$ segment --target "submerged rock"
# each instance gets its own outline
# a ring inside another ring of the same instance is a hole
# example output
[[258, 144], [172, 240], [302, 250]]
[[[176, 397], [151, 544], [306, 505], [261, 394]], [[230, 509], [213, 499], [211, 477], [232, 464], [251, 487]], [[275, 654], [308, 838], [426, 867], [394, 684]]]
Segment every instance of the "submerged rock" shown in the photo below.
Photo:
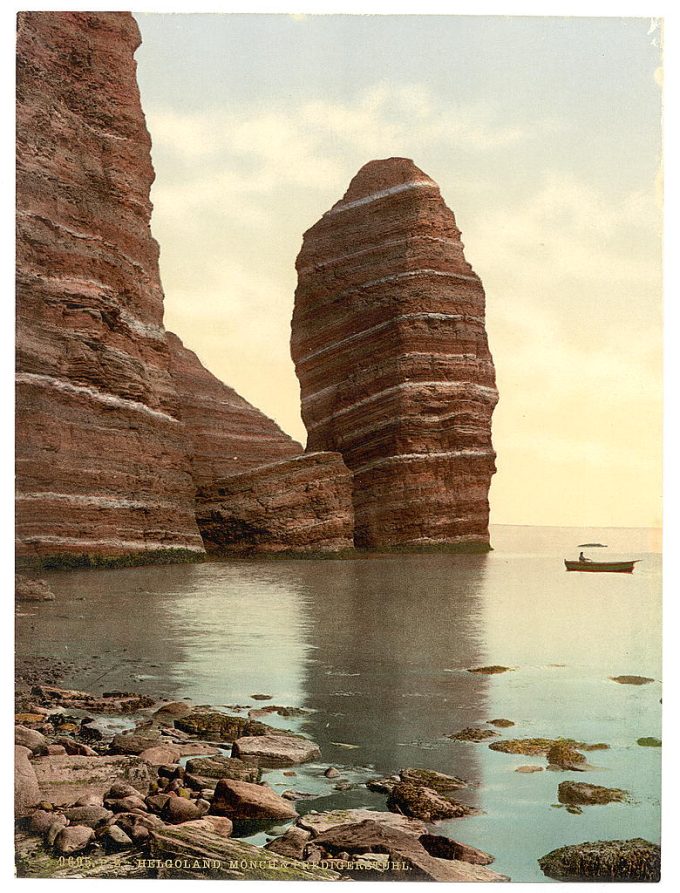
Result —
[[610, 676], [609, 679], [620, 684], [633, 685], [642, 685], [651, 683], [655, 681], [653, 678], [633, 675], [623, 675], [615, 677]]
[[488, 720], [488, 724], [501, 728], [514, 727], [515, 723], [509, 719], [499, 718], [497, 719]]
[[556, 767], [563, 770], [582, 771], [588, 766], [587, 761], [584, 755], [575, 749], [573, 745], [566, 741], [556, 741], [549, 749], [546, 756], [548, 761], [549, 767]]
[[480, 742], [491, 738], [498, 737], [499, 733], [493, 730], [475, 727], [468, 727], [456, 733], [446, 736], [450, 739], [454, 740], [472, 742]]
[[579, 782], [566, 781], [559, 784], [558, 789], [558, 801], [563, 804], [578, 806], [596, 804], [607, 804], [611, 802], [624, 802], [630, 798], [627, 791], [621, 789], [611, 788]]
[[563, 881], [627, 881], [656, 882], [660, 880], [660, 846], [640, 838], [635, 839], [588, 842], [564, 847], [552, 851], [538, 860], [542, 871], [550, 878]]
[[512, 670], [513, 668], [500, 665], [488, 665], [490, 666], [485, 666], [473, 668], [468, 668], [467, 672], [475, 674], [494, 675], [504, 673]]
[[654, 737], [644, 737], [637, 739], [637, 745], [644, 747], [661, 747], [662, 743], [661, 739]]

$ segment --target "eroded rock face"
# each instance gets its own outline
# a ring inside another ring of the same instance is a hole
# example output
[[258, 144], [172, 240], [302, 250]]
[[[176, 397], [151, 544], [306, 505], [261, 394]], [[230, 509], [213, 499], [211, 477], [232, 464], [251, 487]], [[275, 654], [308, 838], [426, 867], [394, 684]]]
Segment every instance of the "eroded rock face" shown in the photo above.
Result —
[[497, 398], [494, 368], [485, 333], [485, 295], [481, 282], [465, 259], [454, 215], [446, 206], [435, 183], [408, 159], [393, 158], [366, 164], [353, 179], [346, 194], [306, 234], [297, 262], [298, 275], [291, 347], [301, 388], [303, 418], [309, 433], [307, 449], [339, 451], [354, 475], [355, 543], [360, 546], [459, 544], [488, 545], [488, 488], [495, 468], [491, 437], [491, 417]]
[[267, 417], [208, 371], [193, 352], [186, 348], [180, 339], [172, 333], [166, 333], [170, 352], [170, 371], [178, 393], [180, 414], [186, 426], [193, 478], [197, 489], [211, 486], [216, 480], [301, 454], [302, 446], [282, 431], [276, 423]]
[[345, 550], [353, 547], [352, 476], [337, 453], [315, 452], [284, 459], [215, 481], [213, 485], [199, 489], [196, 499], [197, 518], [207, 551], [223, 554], [241, 554], [251, 552], [333, 552]]
[[17, 76], [17, 516], [18, 554], [25, 559], [67, 554], [105, 556], [185, 550], [201, 555], [204, 551], [193, 512], [194, 488], [169, 365], [168, 347], [163, 326], [163, 294], [158, 271], [158, 247], [150, 232], [152, 170], [149, 138], [141, 108], [133, 55], [140, 42], [138, 26], [130, 13], [25, 12], [18, 15]]

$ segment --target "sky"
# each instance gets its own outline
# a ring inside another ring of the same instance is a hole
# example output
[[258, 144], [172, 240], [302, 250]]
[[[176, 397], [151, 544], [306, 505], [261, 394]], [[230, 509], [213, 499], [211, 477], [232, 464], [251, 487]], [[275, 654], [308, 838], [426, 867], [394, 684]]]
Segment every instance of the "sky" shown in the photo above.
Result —
[[492, 523], [589, 526], [659, 526], [661, 510], [662, 379], [661, 158], [661, 40], [653, 19], [494, 16], [208, 15], [138, 13], [143, 42], [136, 55], [142, 102], [154, 148], [153, 233], [160, 244], [167, 327], [176, 332], [210, 369], [304, 444], [306, 435], [299, 413], [299, 390], [288, 348], [296, 277], [294, 264], [304, 233], [344, 193], [352, 176], [370, 159], [405, 155], [436, 180], [462, 231], [466, 257], [481, 278], [487, 294], [487, 328], [501, 397], [492, 422], [498, 469], [490, 491]]

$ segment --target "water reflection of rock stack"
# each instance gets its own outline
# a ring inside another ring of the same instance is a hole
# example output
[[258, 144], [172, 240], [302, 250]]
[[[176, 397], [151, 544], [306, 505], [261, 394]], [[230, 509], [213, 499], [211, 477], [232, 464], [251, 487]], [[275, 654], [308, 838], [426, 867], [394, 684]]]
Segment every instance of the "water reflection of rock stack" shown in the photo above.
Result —
[[[334, 563], [332, 571], [319, 578], [318, 567], [299, 563], [296, 572], [299, 584], [313, 593], [307, 606], [310, 616], [309, 642], [315, 646], [305, 685], [308, 694], [304, 705], [319, 711], [311, 717], [306, 729], [319, 744], [325, 759], [340, 765], [374, 765], [379, 772], [390, 772], [408, 766], [432, 768], [478, 782], [480, 771], [475, 745], [449, 741], [444, 736], [487, 720], [488, 679], [465, 671], [483, 661], [480, 601], [485, 575], [486, 556], [403, 556], [366, 561]], [[359, 744], [356, 750], [340, 748], [337, 744]]]

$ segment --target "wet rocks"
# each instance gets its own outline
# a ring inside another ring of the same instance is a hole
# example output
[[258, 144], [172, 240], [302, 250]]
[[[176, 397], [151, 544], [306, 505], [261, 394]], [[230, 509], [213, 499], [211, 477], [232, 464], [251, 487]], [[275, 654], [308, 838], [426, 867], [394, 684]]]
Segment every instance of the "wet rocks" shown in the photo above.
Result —
[[488, 720], [488, 724], [492, 725], [499, 728], [505, 728], [512, 727], [516, 724], [509, 719], [501, 718], [496, 719]]
[[388, 797], [387, 806], [390, 811], [399, 813], [428, 822], [457, 818], [478, 813], [475, 809], [438, 794], [435, 790], [421, 785], [401, 782], [393, 787]]
[[640, 746], [645, 747], [661, 747], [662, 743], [661, 739], [654, 737], [644, 737], [637, 739], [636, 743]]
[[563, 881], [623, 881], [656, 882], [660, 880], [660, 846], [640, 838], [635, 839], [588, 842], [564, 847], [552, 851], [538, 860], [542, 871], [550, 878]]
[[557, 741], [551, 745], [546, 754], [549, 766], [563, 770], [582, 771], [587, 767], [587, 760], [585, 756], [577, 750], [570, 742], [564, 741]]
[[170, 723], [176, 719], [184, 717], [193, 712], [194, 708], [185, 702], [180, 701], [178, 702], [169, 702], [162, 704], [159, 708], [154, 711], [152, 715], [154, 719], [159, 722], [168, 722]]
[[456, 733], [446, 736], [452, 740], [472, 742], [480, 742], [491, 738], [498, 737], [499, 733], [493, 730], [489, 729], [474, 727], [468, 727]]
[[609, 676], [610, 680], [620, 684], [640, 686], [656, 681], [652, 678], [634, 675], [621, 675], [619, 676]]
[[231, 716], [217, 711], [203, 710], [194, 712], [188, 715], [175, 720], [175, 727], [192, 735], [197, 735], [231, 743], [244, 736], [287, 734], [283, 731], [275, 729], [257, 721], [237, 716]]
[[558, 787], [558, 799], [561, 804], [577, 806], [590, 805], [602, 805], [614, 802], [624, 802], [630, 798], [627, 791], [621, 789], [611, 788], [579, 782], [567, 781], [560, 783]]
[[406, 782], [413, 785], [421, 785], [429, 788], [444, 796], [468, 786], [465, 781], [455, 776], [448, 775], [433, 770], [416, 768], [401, 769], [398, 775], [393, 775], [378, 779], [372, 779], [366, 783], [366, 787], [377, 792], [390, 793], [395, 786], [401, 782]]
[[320, 757], [321, 753], [317, 745], [308, 739], [286, 735], [263, 735], [255, 737], [245, 737], [237, 739], [232, 749], [232, 753], [235, 757], [249, 761], [263, 767], [281, 767], [301, 764]]
[[290, 803], [267, 787], [230, 779], [220, 779], [217, 784], [210, 809], [210, 815], [226, 816], [232, 820], [265, 819], [289, 819], [297, 817], [297, 813]]
[[515, 768], [515, 772], [526, 774], [529, 774], [544, 771], [544, 767], [536, 765], [523, 765]]
[[487, 666], [483, 666], [474, 668], [468, 668], [467, 672], [480, 675], [496, 675], [511, 671], [512, 668], [500, 665], [491, 665]]

